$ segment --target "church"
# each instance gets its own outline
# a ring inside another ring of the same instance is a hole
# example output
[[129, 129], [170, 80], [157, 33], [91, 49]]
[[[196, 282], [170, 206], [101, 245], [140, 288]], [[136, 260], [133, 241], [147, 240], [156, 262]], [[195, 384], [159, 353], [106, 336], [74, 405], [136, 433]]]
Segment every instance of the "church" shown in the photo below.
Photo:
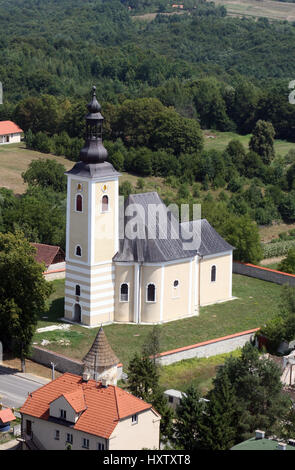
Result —
[[93, 86], [92, 98], [87, 107], [85, 144], [80, 153], [80, 159], [70, 171], [66, 172], [67, 180], [66, 270], [65, 308], [64, 319], [91, 327], [114, 322], [119, 323], [150, 324], [162, 323], [198, 315], [200, 306], [232, 300], [232, 256], [234, 248], [223, 239], [205, 219], [180, 223], [175, 214], [163, 202], [156, 192], [132, 194], [123, 203], [119, 194], [119, 174], [108, 160], [108, 154], [102, 142], [103, 115]]

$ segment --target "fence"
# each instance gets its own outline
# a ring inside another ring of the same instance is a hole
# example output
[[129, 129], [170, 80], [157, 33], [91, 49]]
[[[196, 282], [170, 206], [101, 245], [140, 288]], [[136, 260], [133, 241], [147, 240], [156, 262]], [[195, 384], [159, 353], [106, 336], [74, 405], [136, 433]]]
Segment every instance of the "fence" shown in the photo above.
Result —
[[235, 261], [233, 264], [233, 273], [247, 276], [252, 277], [271, 282], [282, 285], [284, 284], [288, 284], [295, 287], [295, 275], [290, 274], [268, 268], [254, 265], [246, 263], [243, 263]]
[[[55, 365], [55, 369], [62, 373], [69, 372], [78, 375], [82, 375], [84, 367], [83, 362], [78, 360], [73, 359], [61, 354], [42, 348], [38, 346], [34, 346], [32, 349], [31, 359], [36, 362], [45, 366], [50, 367], [52, 361]], [[117, 365], [118, 373], [117, 377], [120, 379], [122, 375], [123, 367], [122, 363]]]
[[159, 354], [157, 360], [162, 365], [167, 365], [184, 360], [198, 357], [198, 358], [214, 356], [219, 354], [228, 353], [244, 346], [260, 328], [255, 329], [249, 330], [207, 341], [188, 346], [165, 352]]

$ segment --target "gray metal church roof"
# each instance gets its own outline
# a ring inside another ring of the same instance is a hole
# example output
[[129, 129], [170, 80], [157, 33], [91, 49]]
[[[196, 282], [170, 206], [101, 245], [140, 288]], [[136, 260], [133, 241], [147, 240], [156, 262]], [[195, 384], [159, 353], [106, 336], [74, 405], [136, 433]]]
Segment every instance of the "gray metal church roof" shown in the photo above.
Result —
[[87, 163], [80, 161], [75, 164], [73, 168], [64, 174], [83, 177], [92, 178], [96, 178], [107, 177], [107, 178], [115, 176], [120, 176], [120, 173], [117, 172], [111, 163], [107, 162], [99, 163]]
[[199, 234], [201, 229], [201, 233], [200, 240], [201, 242], [197, 253], [201, 256], [206, 256], [220, 253], [230, 251], [234, 249], [234, 247], [224, 240], [209, 223], [206, 219], [194, 220], [196, 221], [184, 222], [180, 224], [187, 230], [193, 231]]
[[[119, 262], [166, 262], [181, 259], [192, 258], [198, 254], [202, 256], [208, 254], [212, 254], [232, 250], [232, 247], [224, 240], [217, 233], [205, 219], [201, 221], [188, 222], [190, 225], [180, 224], [176, 218], [163, 202], [156, 191], [147, 193], [135, 194], [129, 196], [125, 204], [125, 216], [120, 213], [119, 224], [120, 228], [119, 233], [123, 232], [123, 236], [119, 241], [119, 252], [114, 256], [113, 260]], [[132, 229], [130, 233], [131, 221], [137, 235], [132, 235]], [[195, 236], [192, 242], [192, 237], [187, 230], [193, 230]], [[200, 225], [201, 227], [201, 235], [204, 240], [200, 239]], [[158, 216], [155, 209], [159, 210]], [[134, 225], [135, 217], [137, 223]]]

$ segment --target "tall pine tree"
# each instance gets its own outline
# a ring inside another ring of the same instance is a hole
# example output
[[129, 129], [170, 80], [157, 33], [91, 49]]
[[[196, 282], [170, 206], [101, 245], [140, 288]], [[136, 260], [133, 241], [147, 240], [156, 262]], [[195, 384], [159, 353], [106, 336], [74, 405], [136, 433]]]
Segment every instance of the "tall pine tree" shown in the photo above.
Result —
[[189, 386], [176, 409], [176, 417], [174, 427], [174, 434], [172, 440], [174, 446], [178, 449], [184, 449], [188, 451], [192, 451], [200, 449], [200, 433], [202, 429], [202, 424], [205, 406], [204, 401], [200, 401], [200, 392], [192, 386]]
[[237, 401], [234, 390], [230, 382], [227, 374], [224, 374], [214, 381], [214, 389], [210, 391], [207, 397], [209, 401], [204, 417], [204, 421], [201, 427], [202, 431], [201, 441], [203, 449], [212, 450], [228, 450], [235, 443], [236, 433]]

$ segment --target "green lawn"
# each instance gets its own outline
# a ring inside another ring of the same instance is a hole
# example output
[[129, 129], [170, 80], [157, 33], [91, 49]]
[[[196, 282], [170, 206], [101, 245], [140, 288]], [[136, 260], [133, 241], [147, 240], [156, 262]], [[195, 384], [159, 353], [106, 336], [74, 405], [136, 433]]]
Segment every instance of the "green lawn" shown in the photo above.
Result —
[[231, 353], [218, 355], [207, 358], [196, 358], [178, 362], [174, 364], [160, 368], [160, 384], [165, 389], [174, 389], [182, 391], [185, 391], [188, 385], [192, 385], [199, 388], [202, 395], [205, 395], [212, 386], [212, 381], [216, 374], [216, 369], [225, 362], [225, 359], [232, 355], [236, 357], [240, 355], [241, 350], [239, 349]]
[[[161, 325], [162, 335], [161, 351], [165, 351], [238, 332], [258, 327], [265, 323], [267, 319], [271, 318], [278, 309], [281, 287], [275, 284], [243, 276], [233, 275], [233, 295], [239, 299], [223, 303], [201, 308], [200, 316], [172, 322]], [[43, 338], [51, 341], [47, 348], [78, 359], [82, 358], [89, 349], [98, 329], [89, 329], [73, 325], [69, 331], [57, 331], [35, 334], [34, 342], [40, 344]], [[140, 325], [122, 325], [114, 324], [103, 327], [112, 347], [120, 360], [126, 364], [135, 352], [139, 350], [152, 326]], [[60, 280], [53, 283], [56, 290], [51, 299], [51, 306], [46, 318], [41, 318], [38, 327], [45, 326], [56, 321], [63, 316], [63, 303], [64, 281]]]
[[[230, 141], [234, 139], [238, 139], [242, 143], [246, 149], [248, 149], [248, 145], [252, 134], [244, 135], [240, 135], [233, 132], [221, 132], [213, 130], [209, 130], [204, 132], [204, 145], [207, 150], [212, 149], [220, 150], [224, 150]], [[276, 154], [286, 155], [290, 149], [295, 149], [295, 144], [287, 141], [276, 139], [274, 145]], [[210, 136], [214, 136], [214, 138], [207, 137]]]

